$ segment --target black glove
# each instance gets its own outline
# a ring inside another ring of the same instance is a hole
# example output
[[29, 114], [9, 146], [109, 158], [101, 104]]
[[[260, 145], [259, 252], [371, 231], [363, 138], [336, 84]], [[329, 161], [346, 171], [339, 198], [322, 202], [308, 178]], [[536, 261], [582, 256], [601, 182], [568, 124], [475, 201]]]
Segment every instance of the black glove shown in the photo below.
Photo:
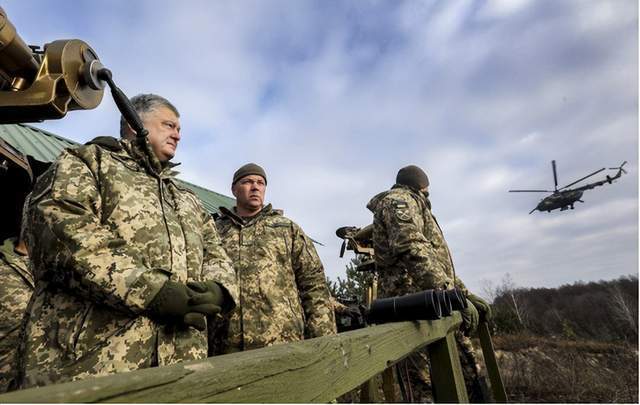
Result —
[[488, 321], [492, 319], [492, 313], [490, 304], [481, 298], [471, 293], [469, 293], [467, 297], [470, 302], [475, 306], [479, 314], [480, 321]]
[[215, 304], [210, 297], [196, 291], [182, 283], [168, 280], [150, 303], [148, 307], [148, 311], [152, 316], [165, 323], [183, 323], [203, 331], [206, 326], [204, 319], [204, 315], [213, 315], [221, 311], [220, 306]]
[[204, 331], [207, 325], [206, 322], [206, 318], [203, 314], [196, 312], [191, 312], [186, 314], [185, 314], [182, 320], [183, 323], [188, 326], [191, 326], [200, 331]]
[[190, 292], [186, 285], [175, 281], [167, 280], [163, 286], [148, 306], [148, 310], [150, 314], [158, 318], [165, 319], [169, 319], [182, 318], [189, 310], [189, 306]]
[[218, 307], [218, 312], [222, 311], [227, 312], [233, 308], [233, 302], [228, 295], [218, 283], [213, 281], [198, 282], [192, 281], [187, 283], [187, 286], [195, 293], [191, 300], [191, 304], [196, 306], [213, 304]]
[[468, 335], [476, 330], [478, 326], [479, 322], [479, 315], [477, 310], [473, 304], [467, 299], [467, 308], [460, 310], [463, 320], [462, 328], [465, 334]]

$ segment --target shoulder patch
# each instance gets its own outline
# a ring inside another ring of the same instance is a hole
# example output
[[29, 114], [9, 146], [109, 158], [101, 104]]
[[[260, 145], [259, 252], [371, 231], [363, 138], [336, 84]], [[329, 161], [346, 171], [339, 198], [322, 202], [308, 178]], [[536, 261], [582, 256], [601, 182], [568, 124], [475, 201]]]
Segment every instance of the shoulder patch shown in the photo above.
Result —
[[393, 205], [394, 213], [397, 219], [403, 222], [411, 222], [411, 213], [408, 204], [404, 201], [394, 201]]

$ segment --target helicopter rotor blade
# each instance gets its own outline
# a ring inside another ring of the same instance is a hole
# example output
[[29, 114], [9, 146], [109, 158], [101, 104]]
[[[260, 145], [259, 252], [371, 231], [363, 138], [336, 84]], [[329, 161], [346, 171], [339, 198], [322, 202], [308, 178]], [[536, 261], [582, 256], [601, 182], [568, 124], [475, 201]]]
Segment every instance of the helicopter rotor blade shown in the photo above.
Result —
[[548, 190], [508, 190], [508, 192], [552, 192], [554, 191]]
[[552, 166], [554, 178], [555, 187], [555, 191], [559, 190], [558, 189], [557, 171], [556, 168], [556, 161], [554, 160], [552, 160]]
[[604, 168], [602, 168], [590, 174], [563, 187], [558, 190], [562, 190], [571, 186], [592, 176], [606, 169]]

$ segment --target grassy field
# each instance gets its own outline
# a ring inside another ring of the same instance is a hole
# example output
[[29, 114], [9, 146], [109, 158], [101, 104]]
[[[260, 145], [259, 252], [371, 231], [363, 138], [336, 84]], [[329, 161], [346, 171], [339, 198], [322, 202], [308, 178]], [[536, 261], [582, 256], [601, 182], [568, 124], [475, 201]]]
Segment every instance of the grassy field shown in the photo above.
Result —
[[637, 345], [607, 343], [582, 340], [570, 340], [559, 338], [546, 338], [523, 335], [507, 335], [494, 337], [494, 344], [507, 392], [511, 402], [541, 402], [582, 403], [588, 402], [607, 403], [638, 403], [638, 349]]

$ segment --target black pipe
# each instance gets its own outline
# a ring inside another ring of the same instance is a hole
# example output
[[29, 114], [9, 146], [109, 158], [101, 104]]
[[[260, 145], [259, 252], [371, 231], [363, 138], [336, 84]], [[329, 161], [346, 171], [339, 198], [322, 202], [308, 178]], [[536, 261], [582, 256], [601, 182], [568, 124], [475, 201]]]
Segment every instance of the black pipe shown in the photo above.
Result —
[[140, 139], [148, 135], [148, 131], [144, 127], [142, 121], [125, 94], [117, 87], [112, 79], [112, 74], [110, 70], [106, 68], [101, 68], [97, 73], [98, 79], [105, 81], [109, 86], [115, 103], [124, 118]]
[[454, 310], [460, 310], [466, 308], [467, 304], [466, 300], [462, 291], [456, 288], [449, 290], [426, 290], [415, 293], [401, 296], [377, 299], [373, 301], [367, 315], [368, 322], [373, 323], [379, 323], [399, 321], [422, 320], [433, 320], [438, 319], [444, 316], [450, 316]]

